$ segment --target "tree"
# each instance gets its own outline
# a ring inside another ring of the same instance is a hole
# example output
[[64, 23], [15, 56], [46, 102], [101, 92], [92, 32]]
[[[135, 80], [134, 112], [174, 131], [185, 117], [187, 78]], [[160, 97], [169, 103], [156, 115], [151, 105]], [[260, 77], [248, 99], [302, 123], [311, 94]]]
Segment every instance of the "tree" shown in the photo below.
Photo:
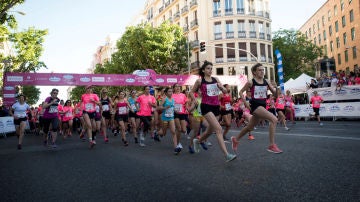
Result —
[[186, 43], [186, 39], [183, 34], [182, 29], [177, 25], [170, 24], [165, 22], [159, 26], [155, 28], [148, 24], [142, 24], [135, 26], [128, 27], [121, 39], [117, 43], [118, 51], [113, 54], [111, 62], [104, 63], [103, 70], [100, 65], [96, 68], [95, 73], [113, 73], [124, 74], [131, 73], [135, 70], [153, 69], [159, 74], [176, 74], [184, 72], [187, 68], [187, 50], [185, 47]]
[[[285, 81], [291, 78], [296, 78], [303, 72], [314, 76], [315, 68], [316, 63], [318, 63], [318, 58], [322, 56], [322, 48], [315, 45], [309, 40], [307, 39], [305, 35], [298, 31], [292, 30], [281, 30], [274, 33], [273, 41], [273, 45], [274, 49], [278, 49], [281, 53], [283, 59], [284, 75]], [[276, 60], [276, 56], [274, 53], [274, 57]]]
[[23, 94], [26, 96], [26, 102], [30, 105], [32, 105], [36, 104], [39, 99], [40, 93], [41, 95], [40, 88], [36, 88], [35, 86], [23, 86], [22, 89]]
[[9, 14], [9, 9], [10, 9], [16, 5], [21, 4], [25, 2], [25, 0], [0, 0], [0, 23], [1, 25], [5, 23], [6, 22], [10, 23], [9, 24], [13, 23], [15, 19], [13, 15]]

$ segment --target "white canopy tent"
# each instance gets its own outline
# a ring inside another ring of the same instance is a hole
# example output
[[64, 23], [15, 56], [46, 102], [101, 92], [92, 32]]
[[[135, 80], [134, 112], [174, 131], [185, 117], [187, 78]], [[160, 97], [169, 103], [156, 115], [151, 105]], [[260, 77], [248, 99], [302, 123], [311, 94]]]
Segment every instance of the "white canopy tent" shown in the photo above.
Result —
[[291, 79], [286, 82], [285, 81], [284, 87], [285, 91], [288, 90], [290, 90], [291, 94], [293, 94], [306, 93], [307, 89], [307, 87], [306, 83], [311, 83], [311, 79], [316, 79], [312, 77], [307, 75], [308, 74], [303, 73], [298, 78], [291, 80], [293, 79]]

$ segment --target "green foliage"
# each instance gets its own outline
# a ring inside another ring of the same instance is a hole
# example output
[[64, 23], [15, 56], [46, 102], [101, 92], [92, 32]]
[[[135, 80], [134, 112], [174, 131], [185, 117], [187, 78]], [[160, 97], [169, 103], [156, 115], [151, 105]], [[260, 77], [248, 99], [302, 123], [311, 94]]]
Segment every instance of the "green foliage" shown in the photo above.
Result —
[[[292, 30], [281, 30], [274, 33], [273, 44], [274, 50], [277, 49], [281, 52], [283, 60], [284, 74], [285, 81], [291, 78], [297, 78], [301, 73], [305, 73], [314, 76], [315, 70], [315, 66], [318, 61], [317, 59], [322, 56], [322, 47], [318, 47], [308, 40], [305, 35], [298, 31]], [[274, 53], [274, 57], [276, 61], [276, 56]]]
[[121, 39], [117, 43], [118, 51], [113, 54], [111, 62], [105, 63], [103, 69], [96, 68], [96, 73], [107, 73], [111, 74], [115, 73], [122, 74], [126, 74], [131, 73], [136, 70], [153, 69], [159, 74], [173, 74], [185, 72], [187, 68], [187, 49], [185, 49], [186, 41], [181, 28], [177, 25], [173, 25], [166, 22], [158, 27], [153, 27], [148, 24], [142, 24], [135, 26], [128, 27]]
[[16, 5], [21, 4], [25, 2], [25, 0], [0, 0], [0, 23], [1, 25], [6, 24], [10, 27], [12, 28], [16, 28], [17, 24], [14, 16], [9, 10]]
[[26, 102], [30, 105], [35, 105], [39, 99], [41, 93], [40, 88], [36, 88], [35, 86], [23, 86], [22, 91], [23, 93], [26, 97]]

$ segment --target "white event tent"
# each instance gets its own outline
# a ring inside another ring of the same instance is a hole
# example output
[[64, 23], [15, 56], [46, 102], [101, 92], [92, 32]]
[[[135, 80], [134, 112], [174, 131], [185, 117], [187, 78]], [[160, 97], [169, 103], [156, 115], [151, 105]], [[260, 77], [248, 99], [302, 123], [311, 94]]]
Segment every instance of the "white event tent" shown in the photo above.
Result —
[[306, 92], [308, 88], [306, 84], [307, 83], [311, 84], [311, 79], [316, 79], [312, 77], [307, 75], [308, 74], [302, 73], [298, 78], [294, 79], [290, 79], [286, 82], [284, 83], [284, 87], [285, 91], [288, 90], [290, 90], [291, 94], [293, 94], [306, 93]]

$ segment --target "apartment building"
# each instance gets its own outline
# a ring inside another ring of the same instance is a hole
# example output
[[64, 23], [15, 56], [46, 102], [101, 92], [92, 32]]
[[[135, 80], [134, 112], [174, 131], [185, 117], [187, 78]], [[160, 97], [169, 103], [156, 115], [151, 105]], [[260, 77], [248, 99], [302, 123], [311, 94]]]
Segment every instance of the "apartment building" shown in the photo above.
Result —
[[[269, 0], [148, 0], [142, 13], [143, 17], [142, 22], [150, 23], [153, 26], [158, 26], [165, 21], [169, 21], [182, 27], [190, 45], [192, 55], [189, 59], [189, 68], [192, 74], [197, 74], [197, 70], [204, 60], [212, 61], [215, 69], [214, 74], [219, 75], [236, 75], [243, 74], [252, 79], [251, 68], [257, 61], [263, 64], [266, 69], [266, 79], [275, 80], [275, 74], [273, 60], [273, 50], [271, 36], [271, 22], [269, 8]], [[199, 41], [205, 41], [206, 47], [206, 53], [200, 52], [199, 45]]]
[[359, 50], [360, 48], [360, 29], [359, 25], [360, 19], [360, 0], [329, 0], [321, 6], [314, 14], [299, 30], [316, 45], [322, 47], [325, 58], [320, 58], [317, 68], [316, 75], [318, 76], [324, 73], [330, 74], [334, 71], [346, 70], [347, 75], [350, 71], [359, 72], [360, 54]]

